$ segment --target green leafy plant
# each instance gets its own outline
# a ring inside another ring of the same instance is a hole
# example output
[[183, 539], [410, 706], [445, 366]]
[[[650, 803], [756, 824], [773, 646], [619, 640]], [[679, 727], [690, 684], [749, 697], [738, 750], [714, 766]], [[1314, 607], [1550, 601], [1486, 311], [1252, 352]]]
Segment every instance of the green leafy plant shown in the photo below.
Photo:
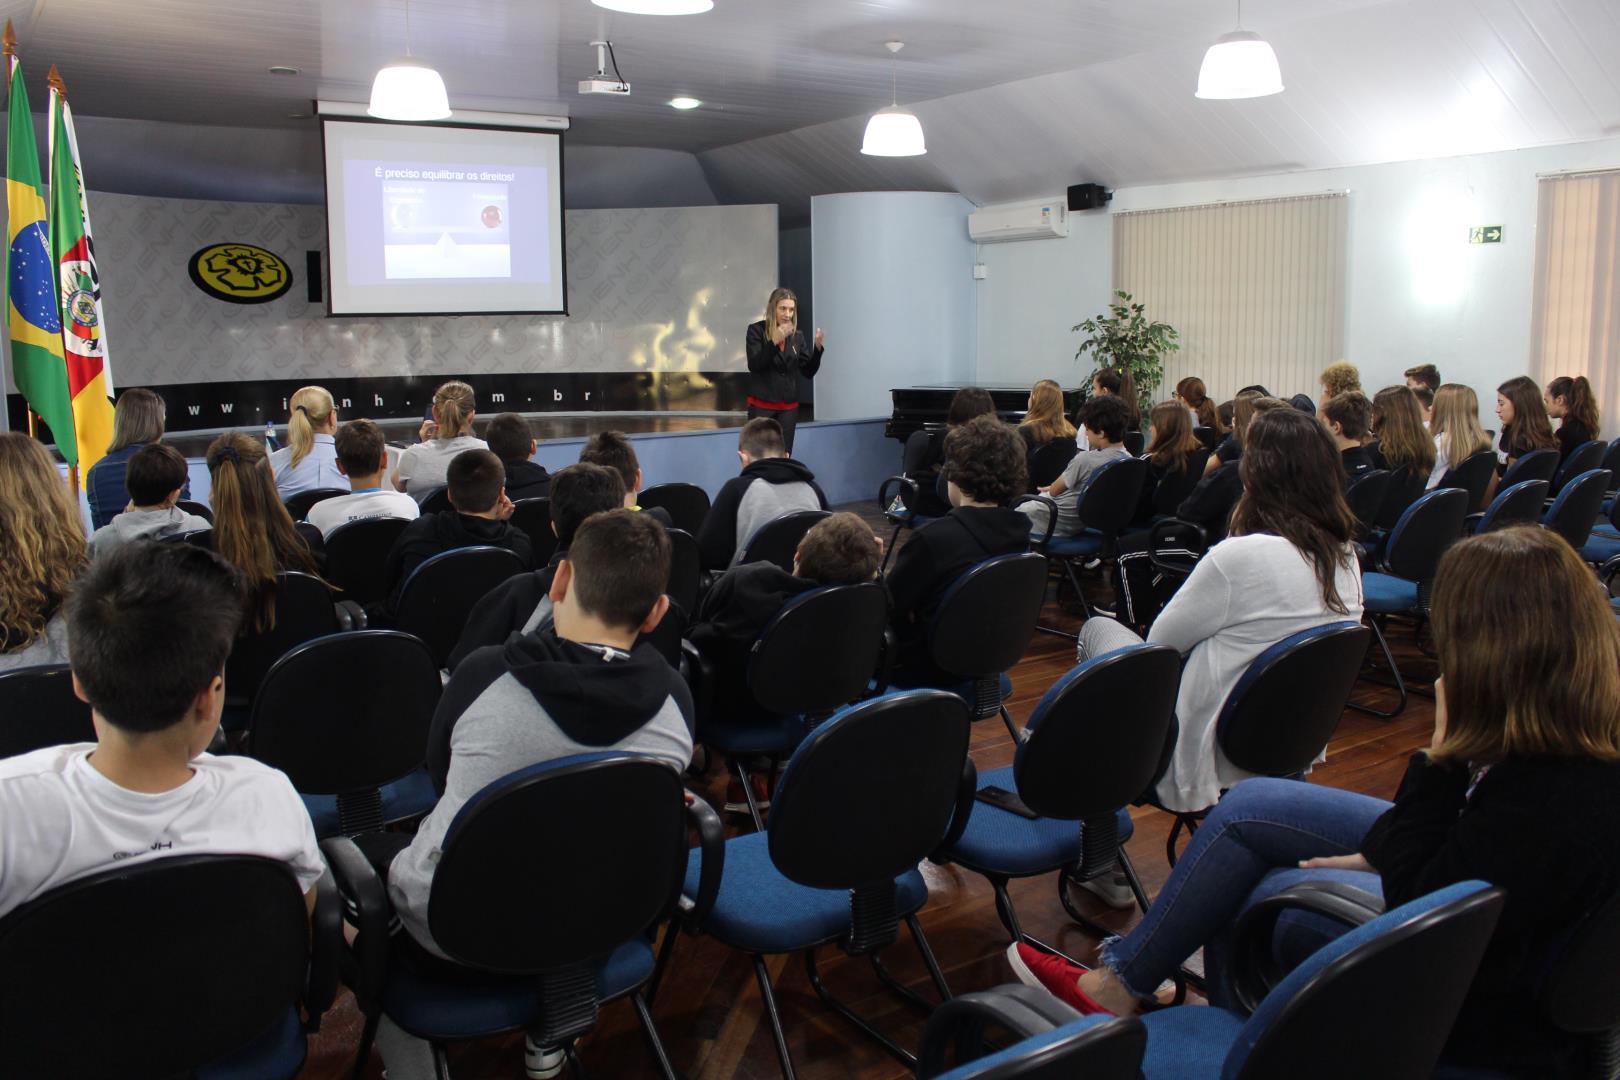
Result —
[[[1145, 411], [1151, 409], [1157, 389], [1163, 377], [1163, 357], [1179, 349], [1178, 332], [1168, 324], [1146, 319], [1144, 304], [1135, 302], [1130, 292], [1116, 291], [1106, 314], [1098, 315], [1072, 327], [1072, 331], [1086, 335], [1079, 345], [1074, 358], [1078, 362], [1089, 353], [1098, 367], [1120, 367], [1130, 372], [1137, 388], [1140, 407]], [[1083, 389], [1089, 395], [1090, 379]]]

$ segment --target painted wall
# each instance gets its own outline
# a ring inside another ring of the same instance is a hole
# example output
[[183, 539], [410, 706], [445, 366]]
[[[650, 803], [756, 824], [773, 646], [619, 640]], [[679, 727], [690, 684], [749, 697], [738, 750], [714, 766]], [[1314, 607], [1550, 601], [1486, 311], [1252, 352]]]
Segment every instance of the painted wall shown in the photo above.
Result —
[[816, 409], [819, 419], [839, 419], [889, 415], [891, 388], [972, 379], [977, 313], [971, 273], [973, 246], [966, 232], [966, 217], [973, 205], [960, 195], [925, 192], [868, 192], [820, 196], [812, 200], [812, 254], [816, 324], [827, 331], [827, 354], [817, 380]]

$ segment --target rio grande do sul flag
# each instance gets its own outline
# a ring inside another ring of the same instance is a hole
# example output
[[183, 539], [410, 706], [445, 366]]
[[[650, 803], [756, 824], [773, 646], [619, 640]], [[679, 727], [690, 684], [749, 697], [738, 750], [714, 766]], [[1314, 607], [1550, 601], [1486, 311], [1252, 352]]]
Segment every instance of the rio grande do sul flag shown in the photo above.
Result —
[[63, 84], [54, 64], [49, 72], [49, 151], [51, 174], [49, 221], [51, 252], [57, 270], [63, 347], [73, 414], [79, 466], [85, 471], [105, 454], [113, 431], [112, 378], [107, 356], [101, 292], [75, 129]]
[[7, 44], [10, 82], [6, 168], [9, 246], [7, 256], [8, 321], [14, 381], [32, 409], [48, 423], [60, 452], [70, 466], [77, 463], [77, 444], [62, 341], [62, 330], [55, 283], [55, 260], [51, 257], [35, 135], [19, 63]]

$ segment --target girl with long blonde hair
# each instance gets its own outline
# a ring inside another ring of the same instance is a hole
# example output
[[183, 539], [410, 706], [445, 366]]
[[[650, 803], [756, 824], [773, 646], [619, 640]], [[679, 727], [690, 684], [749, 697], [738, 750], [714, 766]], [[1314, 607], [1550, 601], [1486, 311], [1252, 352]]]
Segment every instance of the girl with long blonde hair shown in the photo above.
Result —
[[1479, 406], [1477, 396], [1471, 387], [1461, 384], [1448, 383], [1440, 386], [1435, 393], [1430, 429], [1435, 447], [1435, 462], [1427, 486], [1428, 490], [1435, 488], [1446, 473], [1479, 452], [1491, 449], [1489, 439], [1479, 421]]
[[22, 432], [0, 433], [0, 669], [67, 662], [66, 621], [59, 612], [74, 579], [86, 563], [86, 543], [79, 511], [69, 492], [67, 482], [42, 444]]
[[1373, 397], [1371, 431], [1377, 441], [1371, 450], [1375, 466], [1387, 470], [1407, 469], [1409, 476], [1431, 476], [1435, 462], [1435, 445], [1432, 437], [1423, 425], [1422, 409], [1417, 397], [1409, 387], [1400, 385], [1383, 388]]
[[262, 632], [274, 627], [276, 574], [281, 571], [318, 572], [310, 551], [277, 493], [265, 451], [258, 441], [236, 431], [219, 436], [208, 448], [206, 459], [212, 482], [211, 503], [215, 515], [211, 539], [213, 549], [242, 573], [247, 629]]
[[1027, 413], [1017, 429], [1031, 450], [1059, 438], [1075, 439], [1078, 432], [1065, 413], [1063, 390], [1055, 380], [1044, 379], [1037, 382], [1031, 390]]
[[472, 387], [463, 381], [451, 380], [438, 387], [432, 399], [432, 420], [424, 422], [421, 431], [422, 442], [405, 450], [399, 457], [390, 478], [395, 489], [406, 492], [420, 501], [446, 484], [449, 464], [457, 455], [469, 449], [488, 449], [487, 443], [473, 435], [473, 420], [476, 414], [476, 399]]
[[348, 489], [347, 478], [337, 470], [335, 440], [338, 418], [332, 395], [323, 387], [311, 385], [299, 388], [289, 400], [289, 445], [270, 454], [269, 461], [280, 497], [284, 500], [302, 491], [317, 489]]

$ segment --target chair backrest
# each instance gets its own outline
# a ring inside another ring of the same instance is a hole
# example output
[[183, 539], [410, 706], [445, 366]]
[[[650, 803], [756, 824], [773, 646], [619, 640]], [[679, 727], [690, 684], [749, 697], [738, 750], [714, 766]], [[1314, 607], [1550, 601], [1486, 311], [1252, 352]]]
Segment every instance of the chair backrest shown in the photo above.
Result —
[[1595, 907], [1565, 940], [1554, 963], [1538, 989], [1536, 998], [1551, 1020], [1561, 1029], [1572, 1032], [1605, 1032], [1620, 1026], [1620, 973], [1613, 960], [1620, 952], [1620, 891]]
[[1608, 469], [1616, 480], [1620, 480], [1620, 438], [1616, 438], [1607, 445], [1601, 463], [1599, 467]]
[[1071, 437], [1055, 438], [1036, 448], [1030, 456], [1029, 467], [1029, 481], [1032, 487], [1043, 487], [1049, 485], [1059, 477], [1078, 451], [1077, 440]]
[[1545, 527], [1563, 536], [1577, 552], [1587, 543], [1611, 482], [1611, 475], [1606, 469], [1592, 468], [1571, 478], [1560, 492], [1543, 519]]
[[1468, 511], [1472, 513], [1481, 510], [1492, 478], [1495, 474], [1497, 461], [1494, 451], [1486, 449], [1473, 454], [1462, 462], [1449, 468], [1438, 483], [1437, 487], [1454, 487], [1464, 489], [1469, 495]]
[[1044, 817], [1076, 821], [1110, 812], [1139, 798], [1154, 780], [1173, 726], [1181, 665], [1179, 653], [1165, 646], [1136, 644], [1089, 659], [1058, 679], [1037, 704], [1025, 728], [1026, 737], [1015, 753], [1014, 774], [1020, 796], [1030, 808]]
[[1408, 580], [1423, 582], [1432, 579], [1444, 552], [1460, 537], [1467, 512], [1467, 493], [1459, 489], [1438, 489], [1422, 495], [1403, 513], [1390, 534], [1385, 548], [1385, 561], [1393, 574]]
[[1222, 439], [1220, 433], [1212, 427], [1198, 425], [1193, 428], [1193, 434], [1203, 444], [1205, 448], [1213, 452], [1218, 446]]
[[536, 497], [516, 500], [509, 524], [525, 533], [531, 541], [533, 569], [541, 569], [547, 565], [558, 547], [558, 540], [551, 526], [550, 497]]
[[332, 592], [323, 580], [302, 572], [285, 571], [277, 574], [274, 627], [261, 633], [250, 629], [236, 641], [226, 664], [225, 686], [228, 701], [242, 703], [251, 700], [271, 666], [296, 645], [339, 630]]
[[96, 741], [89, 704], [79, 700], [73, 692], [70, 665], [59, 664], [14, 669], [0, 673], [0, 759], [49, 746]]
[[928, 650], [933, 663], [943, 671], [967, 679], [1002, 673], [1017, 664], [1034, 635], [1047, 584], [1047, 560], [1040, 554], [1027, 552], [1000, 556], [980, 562], [962, 575], [946, 590], [927, 629]]
[[1220, 1073], [1229, 1079], [1307, 1076], [1339, 1080], [1374, 1077], [1384, 1080], [1415, 1080], [1431, 1076], [1500, 915], [1505, 893], [1476, 880], [1455, 884], [1381, 915], [1328, 943], [1297, 967], [1267, 995], [1239, 1032]]
[[700, 549], [692, 533], [676, 527], [667, 531], [671, 546], [670, 571], [666, 589], [672, 600], [688, 612], [696, 611], [700, 591], [702, 574]]
[[441, 486], [428, 491], [418, 499], [420, 511], [423, 516], [453, 509], [452, 505], [449, 499], [447, 486]]
[[387, 575], [387, 555], [411, 521], [396, 517], [358, 519], [339, 526], [325, 537], [326, 562], [325, 576], [331, 584], [342, 590], [342, 598], [353, 600], [362, 605], [382, 601], [387, 597], [390, 585]]
[[458, 641], [473, 606], [493, 588], [527, 569], [516, 554], [503, 548], [482, 545], [449, 550], [433, 556], [419, 564], [407, 578], [400, 593], [395, 616], [395, 626], [426, 641], [437, 667], [442, 667]]
[[776, 791], [767, 827], [770, 856], [778, 869], [791, 880], [814, 888], [853, 889], [881, 882], [912, 869], [944, 840], [953, 814], [968, 748], [971, 721], [966, 703], [956, 694], [938, 690], [905, 690], [848, 706], [811, 733], [792, 755]]
[[827, 714], [863, 695], [879, 663], [888, 615], [888, 600], [883, 586], [874, 583], [817, 588], [795, 596], [766, 626], [753, 646], [747, 669], [747, 681], [754, 699], [767, 712], [785, 715], [796, 713]]
[[1537, 523], [1541, 517], [1549, 484], [1544, 480], [1526, 480], [1500, 490], [1477, 524], [1475, 534], [1482, 534], [1512, 525]]
[[442, 690], [438, 669], [421, 639], [399, 631], [363, 630], [333, 634], [303, 643], [279, 659], [266, 675], [252, 704], [249, 751], [253, 757], [286, 773], [301, 794], [334, 795], [380, 788], [411, 773], [425, 761], [429, 727]]
[[212, 523], [214, 518], [211, 508], [202, 502], [182, 499], [177, 501], [176, 507], [184, 512], [200, 517]]
[[1559, 452], [1554, 449], [1543, 449], [1530, 452], [1515, 460], [1502, 477], [1499, 487], [1505, 487], [1525, 480], [1538, 479], [1551, 482], [1558, 468], [1559, 462]]
[[1116, 534], [1129, 523], [1137, 511], [1141, 490], [1147, 475], [1147, 462], [1141, 459], [1128, 457], [1115, 459], [1093, 473], [1078, 493], [1077, 512], [1082, 526], [1107, 534]]
[[1122, 444], [1127, 453], [1134, 457], [1138, 457], [1143, 453], [1145, 446], [1145, 434], [1140, 430], [1128, 430], [1124, 433]]
[[11, 976], [0, 980], [0, 1074], [18, 1077], [179, 1077], [241, 1050], [288, 1019], [300, 997], [309, 956], [310, 929], [303, 896], [292, 873], [280, 862], [245, 856], [176, 856], [129, 860], [108, 871], [74, 881], [17, 908], [0, 921], [0, 968]]
[[682, 658], [682, 640], [687, 629], [689, 621], [685, 610], [682, 605], [672, 599], [663, 618], [650, 634], [644, 635], [643, 640], [652, 645], [666, 660], [672, 667], [679, 668]]
[[1351, 480], [1346, 492], [1346, 500], [1358, 523], [1365, 529], [1374, 527], [1393, 475], [1385, 470], [1372, 469]]
[[674, 527], [695, 535], [700, 531], [711, 505], [708, 494], [699, 486], [688, 483], [663, 483], [643, 489], [638, 496], [638, 504], [644, 509], [661, 507], [669, 513]]
[[[1006, 986], [958, 995], [931, 1014], [919, 1050], [918, 1080], [1074, 1080], [1138, 1080], [1147, 1040], [1147, 1028], [1136, 1017], [1078, 1016], [1052, 998], [1052, 1004], [1030, 999], [1043, 991], [1023, 986]], [[1040, 1032], [986, 1055], [984, 1032], [1003, 1027], [1015, 1033], [1031, 1030]], [[953, 1049], [960, 1064], [950, 1067]], [[1065, 1015], [1074, 1019], [1054, 1021], [1054, 1015]]]
[[1555, 473], [1550, 485], [1549, 494], [1554, 497], [1561, 493], [1568, 483], [1581, 474], [1601, 467], [1607, 446], [1598, 440], [1592, 440], [1574, 447], [1560, 465]]
[[818, 522], [830, 516], [830, 511], [807, 510], [792, 512], [776, 518], [757, 529], [744, 546], [744, 554], [739, 562], [770, 561], [787, 572], [791, 572], [796, 551], [805, 534]]
[[1152, 504], [1163, 512], [1172, 513], [1193, 490], [1202, 479], [1211, 451], [1200, 447], [1189, 454], [1184, 468], [1178, 472], [1167, 472], [1159, 479], [1152, 497]]
[[[642, 933], [674, 907], [685, 874], [688, 843], [683, 790], [679, 775], [663, 763], [624, 753], [592, 753], [523, 768], [483, 788], [458, 811], [446, 833], [429, 896], [428, 923], [435, 942], [456, 962], [483, 969], [516, 974], [537, 973], [600, 957]], [[589, 805], [601, 811], [581, 816], [578, 808]]]
[[1376, 513], [1374, 521], [1375, 527], [1385, 530], [1393, 529], [1403, 513], [1424, 493], [1428, 478], [1426, 473], [1403, 466], [1391, 470], [1383, 499]]
[[334, 497], [346, 496], [352, 492], [339, 488], [317, 488], [299, 492], [284, 500], [284, 504], [289, 514], [295, 522], [304, 521], [310, 509], [318, 503]]
[[1239, 768], [1258, 775], [1289, 776], [1305, 771], [1326, 746], [1336, 727], [1364, 659], [1372, 632], [1360, 623], [1340, 621], [1298, 632], [1269, 647], [1253, 660], [1228, 695], [1217, 720], [1217, 741], [1228, 759]]

